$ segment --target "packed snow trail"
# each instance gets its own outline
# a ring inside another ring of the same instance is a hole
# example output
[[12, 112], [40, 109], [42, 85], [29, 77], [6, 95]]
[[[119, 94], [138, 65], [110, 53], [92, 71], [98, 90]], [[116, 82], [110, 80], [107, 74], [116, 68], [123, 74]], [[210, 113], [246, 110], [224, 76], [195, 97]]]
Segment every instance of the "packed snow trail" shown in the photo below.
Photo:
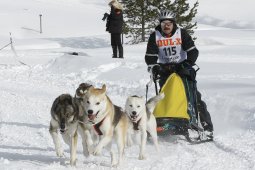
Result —
[[[9, 35], [11, 31], [16, 54], [9, 47], [0, 51], [0, 170], [30, 169], [51, 170], [73, 169], [104, 170], [110, 169], [110, 154], [104, 150], [102, 156], [92, 156], [86, 159], [82, 153], [81, 141], [78, 137], [78, 153], [77, 168], [72, 168], [69, 164], [69, 147], [64, 144], [65, 157], [58, 159], [48, 129], [50, 118], [50, 108], [55, 98], [64, 92], [73, 95], [79, 84], [83, 82], [89, 82], [99, 88], [105, 83], [107, 87], [107, 93], [114, 103], [123, 107], [127, 96], [132, 95], [145, 96], [145, 86], [150, 79], [144, 59], [146, 48], [146, 43], [134, 45], [124, 45], [124, 60], [111, 58], [110, 34], [105, 31], [105, 23], [101, 19], [104, 13], [109, 11], [108, 2], [100, 0], [74, 0], [70, 1], [62, 0], [24, 0], [20, 1], [12, 0], [0, 0], [0, 16], [1, 22], [0, 43], [1, 47], [8, 43], [10, 39]], [[255, 14], [253, 10], [254, 2], [237, 3], [241, 0], [216, 1], [204, 0], [199, 3], [197, 18], [199, 28], [195, 31], [196, 45], [200, 53], [197, 62], [200, 68], [197, 75], [198, 87], [211, 115], [214, 126], [214, 142], [192, 145], [176, 136], [164, 140], [160, 138], [159, 145], [160, 149], [158, 154], [152, 144], [147, 143], [147, 160], [138, 160], [139, 147], [136, 145], [125, 149], [125, 160], [123, 166], [118, 169], [131, 170], [141, 170], [145, 169], [158, 170], [180, 169], [209, 170], [255, 170], [255, 95], [254, 91], [255, 81], [254, 67], [255, 63], [255, 42], [254, 23]], [[38, 33], [38, 13], [43, 14], [43, 34]], [[154, 86], [149, 87], [149, 97], [155, 95]], [[32, 67], [21, 65], [17, 60], [24, 62]], [[76, 51], [79, 56], [69, 55]], [[227, 7], [229, 16], [225, 14]]]
[[[45, 58], [48, 62], [43, 61], [42, 64], [35, 64], [30, 68], [20, 65], [10, 65], [0, 66], [1, 94], [0, 118], [1, 122], [0, 127], [0, 166], [6, 169], [16, 169], [17, 165], [22, 169], [36, 168], [39, 169], [65, 169], [71, 167], [68, 163], [69, 155], [68, 146], [64, 145], [65, 149], [65, 158], [57, 158], [54, 149], [53, 143], [48, 131], [50, 116], [49, 111], [53, 101], [57, 96], [63, 93], [69, 93], [73, 95], [75, 90], [81, 82], [91, 82], [96, 86], [101, 87], [104, 82], [107, 86], [107, 92], [113, 102], [123, 107], [125, 100], [128, 95], [137, 94], [143, 96], [145, 95], [145, 86], [149, 79], [143, 59], [129, 56], [128, 49], [125, 60], [115, 60], [103, 55], [110, 52], [107, 48], [95, 49], [96, 52], [101, 51], [101, 55], [95, 55], [93, 50], [84, 50], [88, 56], [73, 56], [57, 50], [59, 55], [53, 54], [51, 59]], [[250, 148], [254, 148], [254, 128], [249, 130], [242, 124], [244, 120], [238, 120], [240, 114], [248, 116], [250, 114], [242, 112], [247, 110], [254, 114], [254, 109], [248, 109], [245, 103], [241, 103], [238, 98], [234, 98], [222, 94], [218, 91], [216, 95], [213, 87], [208, 89], [202, 85], [207, 86], [204, 80], [209, 78], [202, 75], [199, 82], [203, 88], [201, 88], [210, 111], [215, 125], [215, 141], [198, 145], [190, 145], [187, 141], [170, 139], [167, 141], [160, 141], [160, 150], [157, 154], [152, 144], [148, 144], [147, 149], [147, 159], [143, 161], [138, 160], [138, 154], [139, 150], [138, 146], [133, 146], [125, 150], [125, 160], [123, 169], [216, 169], [253, 169], [255, 154]], [[93, 156], [89, 158], [85, 158], [82, 153], [81, 141], [79, 137], [77, 169], [110, 169], [110, 156], [107, 151], [104, 151], [102, 156], [98, 157]], [[150, 95], [154, 95], [154, 87], [150, 87]], [[216, 80], [210, 79], [211, 83], [220, 83]], [[141, 47], [137, 45], [137, 49], [133, 47], [126, 47], [136, 50]], [[52, 54], [48, 50], [45, 55]], [[235, 122], [238, 126], [233, 129]], [[225, 123], [230, 119], [230, 124]], [[223, 118], [220, 123], [217, 121]], [[30, 55], [34, 54], [31, 50]], [[43, 57], [42, 52], [39, 56]], [[97, 60], [100, 56], [100, 62]], [[61, 70], [65, 70], [64, 74]]]

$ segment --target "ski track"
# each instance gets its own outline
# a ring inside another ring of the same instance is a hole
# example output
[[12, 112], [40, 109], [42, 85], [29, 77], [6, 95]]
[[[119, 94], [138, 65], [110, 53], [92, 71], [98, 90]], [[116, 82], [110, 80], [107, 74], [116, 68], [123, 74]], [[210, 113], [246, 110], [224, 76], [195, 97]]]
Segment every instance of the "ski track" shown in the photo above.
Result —
[[236, 148], [230, 147], [223, 144], [225, 143], [222, 143], [215, 141], [213, 142], [215, 146], [215, 147], [224, 152], [226, 152], [236, 157], [240, 160], [244, 160], [241, 162], [245, 162], [247, 165], [247, 169], [253, 169], [254, 167], [254, 162], [250, 156], [251, 155], [246, 155], [248, 154]]
[[93, 80], [95, 79], [103, 73], [114, 69], [121, 66], [121, 64], [122, 66], [124, 62], [115, 62], [117, 63], [112, 63], [100, 65], [87, 71], [87, 79], [89, 80]]

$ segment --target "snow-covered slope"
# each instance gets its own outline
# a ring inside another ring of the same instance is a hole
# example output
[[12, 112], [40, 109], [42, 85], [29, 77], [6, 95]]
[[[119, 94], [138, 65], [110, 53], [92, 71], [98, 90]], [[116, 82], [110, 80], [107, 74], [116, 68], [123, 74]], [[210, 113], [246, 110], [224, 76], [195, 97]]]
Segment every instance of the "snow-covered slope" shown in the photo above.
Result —
[[[69, 93], [73, 95], [76, 88], [82, 82], [90, 82], [99, 88], [103, 84], [107, 84], [107, 93], [114, 103], [123, 107], [127, 96], [136, 94], [141, 96], [145, 96], [145, 86], [149, 79], [144, 58], [146, 43], [124, 46], [124, 60], [111, 58], [111, 49], [109, 43], [109, 35], [105, 31], [105, 23], [101, 20], [103, 13], [109, 10], [107, 6], [108, 1], [96, 0], [7, 0], [0, 0], [0, 18], [1, 22], [0, 41], [0, 48], [9, 43], [9, 32], [11, 32], [17, 57], [9, 46], [0, 52], [0, 169], [6, 170], [29, 169], [47, 169], [51, 170], [70, 169], [110, 169], [110, 154], [104, 150], [102, 156], [92, 156], [86, 159], [82, 153], [81, 141], [79, 137], [77, 168], [71, 168], [68, 163], [69, 155], [68, 145], [64, 145], [65, 151], [65, 158], [58, 158], [55, 153], [53, 143], [48, 130], [51, 105], [55, 98], [62, 93]], [[216, 22], [206, 22], [198, 17], [199, 25], [196, 33], [197, 39], [196, 43], [200, 53], [197, 63], [201, 69], [197, 74], [198, 87], [201, 92], [211, 114], [215, 129], [215, 142], [197, 145], [191, 145], [184, 141], [171, 138], [159, 141], [160, 149], [158, 154], [151, 143], [147, 144], [147, 160], [138, 160], [139, 146], [133, 146], [125, 150], [125, 160], [121, 169], [133, 170], [148, 169], [197, 169], [217, 169], [246, 170], [255, 168], [255, 131], [255, 90], [255, 74], [254, 70], [255, 62], [255, 31], [250, 28], [249, 30], [235, 29], [229, 25], [223, 25]], [[225, 8], [232, 12], [238, 7], [244, 12], [246, 6], [242, 6], [242, 1], [235, 0], [238, 4], [232, 3], [230, 5], [218, 0], [213, 3], [209, 0], [203, 0], [200, 4], [200, 10], [199, 17], [208, 16], [216, 19], [220, 17], [225, 22], [234, 22], [238, 19], [248, 23], [252, 20], [250, 8], [246, 8], [248, 15], [242, 14], [231, 18], [225, 10], [218, 10], [217, 16], [209, 8]], [[43, 34], [38, 33], [40, 12], [43, 16]], [[154, 87], [150, 86], [149, 95], [154, 95]], [[69, 55], [73, 52], [78, 52], [79, 56]], [[247, 1], [246, 5], [254, 5], [252, 1]], [[30, 66], [21, 65], [18, 60], [27, 64]]]

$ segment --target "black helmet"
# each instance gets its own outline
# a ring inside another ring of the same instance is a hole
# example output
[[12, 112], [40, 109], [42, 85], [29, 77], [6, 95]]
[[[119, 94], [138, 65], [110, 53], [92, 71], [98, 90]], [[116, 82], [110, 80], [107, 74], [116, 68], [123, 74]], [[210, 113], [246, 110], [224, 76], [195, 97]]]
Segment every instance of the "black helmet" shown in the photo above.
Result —
[[170, 20], [175, 22], [175, 19], [176, 15], [172, 12], [168, 10], [162, 10], [161, 12], [160, 10], [159, 20], [160, 22], [164, 20]]

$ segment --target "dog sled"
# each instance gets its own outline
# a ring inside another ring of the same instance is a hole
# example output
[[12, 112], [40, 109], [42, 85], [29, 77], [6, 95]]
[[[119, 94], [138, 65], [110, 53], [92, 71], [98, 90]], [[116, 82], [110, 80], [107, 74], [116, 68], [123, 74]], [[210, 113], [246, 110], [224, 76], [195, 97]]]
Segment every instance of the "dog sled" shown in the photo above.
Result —
[[[165, 96], [164, 99], [160, 100], [156, 106], [153, 113], [156, 118], [157, 124], [157, 132], [159, 137], [169, 137], [173, 136], [178, 135], [184, 136], [186, 140], [190, 143], [195, 144], [207, 142], [214, 140], [206, 138], [206, 136], [199, 120], [199, 114], [195, 110], [192, 115], [188, 110], [189, 105], [186, 93], [185, 86], [182, 79], [179, 74], [174, 72], [169, 76], [164, 84], [160, 90], [158, 90], [158, 82], [160, 78], [158, 72], [154, 72], [152, 67], [151, 72], [150, 78], [151, 78], [150, 82], [146, 86], [146, 100], [148, 95], [148, 89], [151, 84], [154, 83], [156, 92], [156, 94], [160, 93], [164, 93]], [[159, 66], [158, 64], [154, 66]]]

